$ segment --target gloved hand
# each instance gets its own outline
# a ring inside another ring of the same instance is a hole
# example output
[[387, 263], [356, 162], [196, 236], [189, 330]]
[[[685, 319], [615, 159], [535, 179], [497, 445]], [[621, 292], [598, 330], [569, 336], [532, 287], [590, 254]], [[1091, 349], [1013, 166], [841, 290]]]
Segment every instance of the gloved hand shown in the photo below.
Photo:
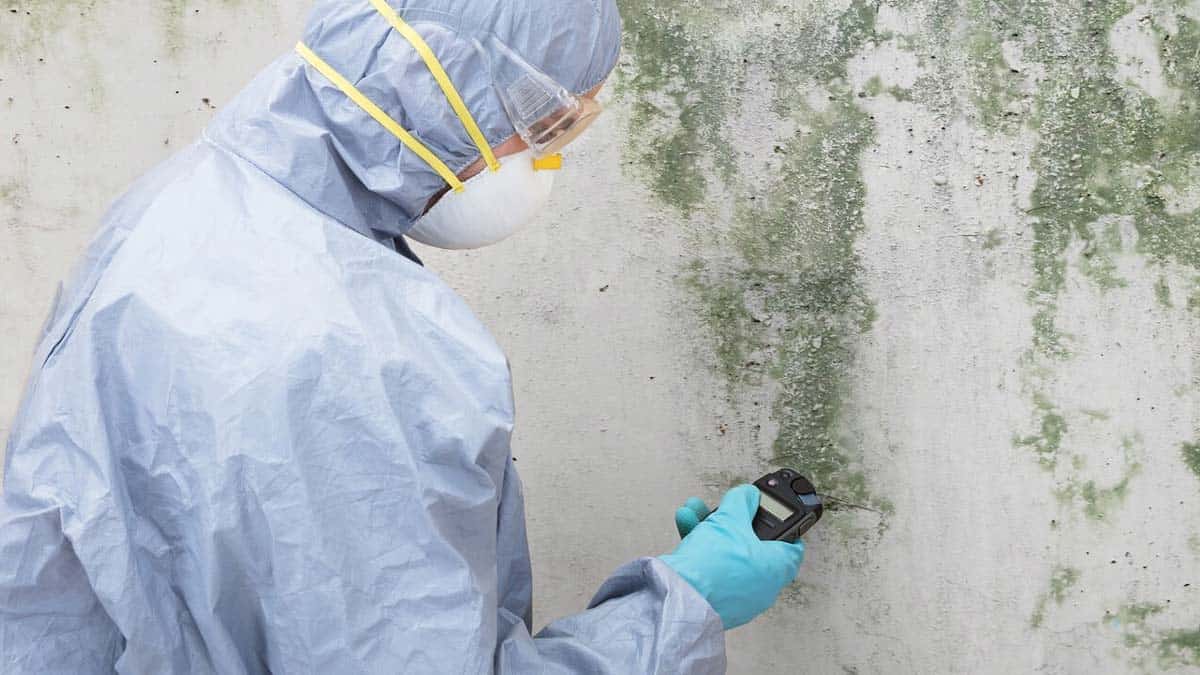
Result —
[[693, 496], [687, 500], [684, 505], [677, 510], [675, 516], [675, 522], [680, 538], [684, 538], [702, 521], [709, 515], [711, 511], [703, 500]]
[[674, 552], [659, 557], [707, 600], [721, 618], [726, 630], [744, 625], [773, 605], [780, 591], [794, 580], [804, 556], [804, 544], [759, 540], [751, 524], [759, 504], [760, 492], [753, 485], [742, 485], [731, 490], [725, 495], [718, 509], [701, 522], [701, 514], [708, 511], [702, 501], [693, 499], [676, 513], [676, 523], [683, 539]]

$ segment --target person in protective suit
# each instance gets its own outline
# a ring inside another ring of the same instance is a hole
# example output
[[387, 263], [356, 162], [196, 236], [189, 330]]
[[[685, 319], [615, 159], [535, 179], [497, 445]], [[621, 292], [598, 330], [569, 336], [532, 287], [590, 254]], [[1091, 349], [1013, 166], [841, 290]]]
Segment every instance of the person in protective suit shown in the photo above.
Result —
[[270, 65], [214, 119], [197, 142], [151, 171], [113, 205], [71, 281], [61, 289], [36, 351], [34, 369], [7, 447], [4, 493], [0, 503], [0, 673], [719, 673], [725, 668], [723, 631], [763, 612], [797, 572], [803, 546], [756, 540], [749, 528], [758, 493], [748, 486], [731, 491], [714, 514], [692, 501], [677, 515], [684, 538], [675, 553], [630, 562], [604, 583], [586, 610], [531, 635], [531, 575], [520, 486], [509, 448], [514, 413], [508, 364], [501, 350], [460, 299], [412, 255], [403, 236], [452, 249], [496, 242], [529, 218], [548, 194], [557, 155], [599, 113], [593, 95], [616, 65], [621, 23], [613, 0], [321, 0], [295, 50]]

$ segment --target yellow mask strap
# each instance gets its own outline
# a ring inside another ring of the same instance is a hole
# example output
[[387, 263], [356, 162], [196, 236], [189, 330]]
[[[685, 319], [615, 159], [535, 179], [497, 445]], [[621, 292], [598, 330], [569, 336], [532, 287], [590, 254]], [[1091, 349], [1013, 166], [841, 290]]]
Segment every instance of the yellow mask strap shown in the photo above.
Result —
[[414, 137], [397, 122], [375, 104], [345, 78], [304, 44], [300, 41], [295, 48], [299, 55], [335, 85], [349, 98], [429, 165], [455, 192], [461, 192], [464, 188], [463, 184], [449, 167], [424, 145]]
[[408, 24], [387, 4], [386, 0], [369, 0], [372, 5], [390, 24], [396, 31], [406, 38], [422, 58], [466, 130], [476, 145], [490, 170], [497, 171], [500, 165], [487, 141], [451, 80], [430, 48], [420, 35]]
[[533, 159], [533, 167], [535, 171], [552, 171], [561, 170], [563, 163], [563, 158], [561, 154], [557, 154], [550, 155], [540, 158]]

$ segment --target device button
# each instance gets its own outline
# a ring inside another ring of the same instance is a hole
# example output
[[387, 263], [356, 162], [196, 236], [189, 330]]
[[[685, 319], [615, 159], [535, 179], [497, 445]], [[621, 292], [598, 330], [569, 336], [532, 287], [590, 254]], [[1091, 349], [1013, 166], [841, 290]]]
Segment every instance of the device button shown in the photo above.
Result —
[[815, 493], [815, 488], [812, 483], [802, 476], [792, 481], [791, 486], [792, 490], [799, 495]]

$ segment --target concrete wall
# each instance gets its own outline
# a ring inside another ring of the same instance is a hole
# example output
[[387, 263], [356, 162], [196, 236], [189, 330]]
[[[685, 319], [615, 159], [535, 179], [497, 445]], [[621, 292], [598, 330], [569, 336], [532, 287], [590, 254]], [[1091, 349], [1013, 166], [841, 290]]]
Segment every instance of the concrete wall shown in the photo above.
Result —
[[[778, 464], [795, 464], [845, 503], [814, 531], [801, 580], [765, 619], [728, 635], [732, 672], [989, 673], [1200, 672], [1200, 105], [1200, 2], [1087, 0], [797, 0], [625, 0], [627, 48], [601, 123], [573, 149], [551, 208], [535, 226], [503, 245], [473, 254], [428, 254], [428, 262], [468, 297], [511, 354], [521, 411], [516, 453], [527, 484], [540, 622], [579, 609], [603, 577], [621, 562], [673, 546], [672, 509], [691, 493], [716, 498], [725, 487]], [[191, 138], [252, 74], [296, 38], [306, 3], [299, 0], [8, 0], [0, 24], [0, 435], [14, 412], [35, 333], [54, 290], [105, 206], [129, 181]]]

